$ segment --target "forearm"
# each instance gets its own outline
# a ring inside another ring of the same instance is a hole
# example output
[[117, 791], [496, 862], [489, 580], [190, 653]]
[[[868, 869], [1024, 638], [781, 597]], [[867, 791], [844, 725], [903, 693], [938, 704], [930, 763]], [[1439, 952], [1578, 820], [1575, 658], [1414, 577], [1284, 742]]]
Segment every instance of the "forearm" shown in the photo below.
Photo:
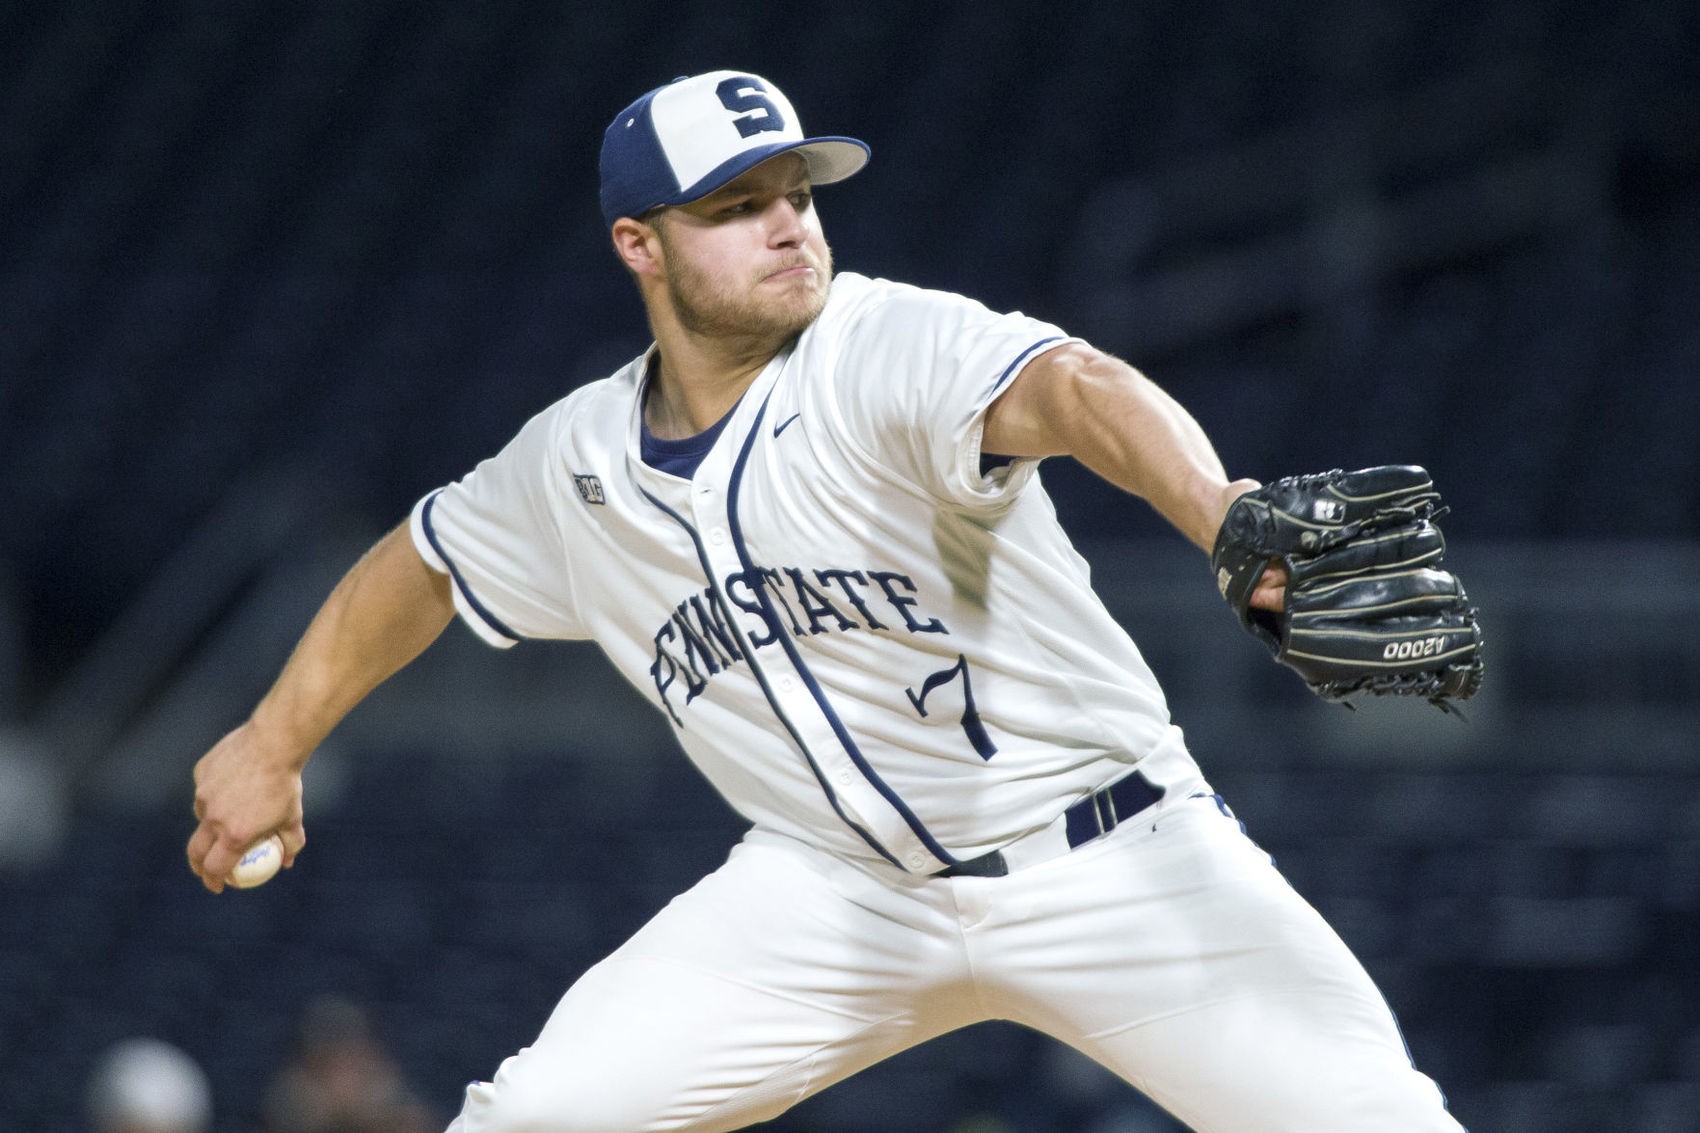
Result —
[[448, 579], [427, 567], [416, 553], [404, 524], [383, 537], [341, 580], [315, 616], [276, 681], [254, 710], [251, 724], [269, 749], [298, 769], [336, 725], [377, 686], [415, 658], [439, 636], [454, 614]]
[[1196, 420], [1168, 394], [1138, 372], [1110, 358], [1086, 367], [1082, 380], [1065, 393], [1057, 418], [1072, 425], [1068, 438], [1071, 454], [1094, 473], [1147, 501], [1192, 542], [1208, 551], [1228, 504], [1222, 496], [1230, 483], [1220, 458]]
[[1196, 420], [1171, 396], [1126, 363], [1086, 346], [1064, 347], [1038, 359], [989, 413], [985, 451], [1020, 456], [1069, 454], [1098, 475], [1146, 501], [1194, 544], [1209, 551], [1231, 498], [1256, 485], [1253, 481], [1230, 481], [1216, 450]]

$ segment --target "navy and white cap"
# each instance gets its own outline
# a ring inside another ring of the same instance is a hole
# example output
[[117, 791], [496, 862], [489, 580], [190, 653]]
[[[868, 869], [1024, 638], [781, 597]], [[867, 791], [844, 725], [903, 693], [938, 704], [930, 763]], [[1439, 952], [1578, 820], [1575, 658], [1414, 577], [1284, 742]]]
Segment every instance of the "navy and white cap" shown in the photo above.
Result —
[[611, 227], [619, 217], [638, 217], [655, 207], [687, 203], [709, 194], [759, 163], [779, 153], [795, 151], [805, 159], [812, 185], [841, 181], [859, 171], [868, 161], [870, 147], [858, 139], [837, 136], [805, 137], [791, 103], [772, 83], [750, 73], [722, 70], [681, 78], [648, 92], [622, 111], [606, 129], [600, 159], [600, 204], [605, 223]]

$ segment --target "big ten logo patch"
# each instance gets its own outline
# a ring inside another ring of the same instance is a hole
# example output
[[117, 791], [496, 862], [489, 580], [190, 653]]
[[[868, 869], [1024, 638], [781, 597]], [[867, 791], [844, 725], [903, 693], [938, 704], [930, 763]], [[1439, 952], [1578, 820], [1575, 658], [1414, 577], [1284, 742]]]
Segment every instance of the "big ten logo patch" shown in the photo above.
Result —
[[603, 486], [598, 477], [594, 475], [574, 474], [573, 478], [578, 493], [585, 503], [595, 505], [606, 505], [606, 499]]

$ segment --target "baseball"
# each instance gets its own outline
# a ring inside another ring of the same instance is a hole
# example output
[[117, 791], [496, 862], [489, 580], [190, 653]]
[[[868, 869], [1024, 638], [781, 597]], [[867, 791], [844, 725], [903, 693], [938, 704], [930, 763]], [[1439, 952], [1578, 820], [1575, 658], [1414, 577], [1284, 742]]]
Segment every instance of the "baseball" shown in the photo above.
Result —
[[227, 878], [228, 884], [241, 889], [257, 887], [272, 878], [281, 866], [283, 859], [283, 847], [280, 837], [275, 833], [256, 843], [243, 853]]

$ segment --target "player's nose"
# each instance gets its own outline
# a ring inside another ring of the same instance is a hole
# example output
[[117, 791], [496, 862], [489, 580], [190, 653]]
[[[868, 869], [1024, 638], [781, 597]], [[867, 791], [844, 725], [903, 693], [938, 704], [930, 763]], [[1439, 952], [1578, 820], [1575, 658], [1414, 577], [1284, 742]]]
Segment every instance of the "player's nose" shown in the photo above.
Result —
[[805, 208], [800, 208], [787, 197], [781, 196], [769, 205], [765, 219], [767, 223], [769, 244], [776, 247], [800, 246], [806, 235]]

